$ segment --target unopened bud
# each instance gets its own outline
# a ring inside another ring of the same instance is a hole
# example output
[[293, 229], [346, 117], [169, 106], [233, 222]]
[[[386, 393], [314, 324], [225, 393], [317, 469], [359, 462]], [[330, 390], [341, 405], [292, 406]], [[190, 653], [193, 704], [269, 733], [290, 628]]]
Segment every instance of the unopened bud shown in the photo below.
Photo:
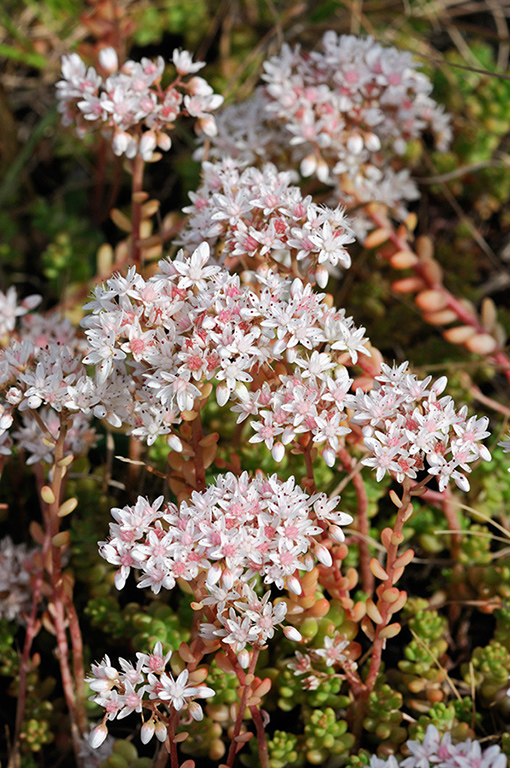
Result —
[[278, 463], [281, 462], [284, 457], [285, 453], [285, 446], [280, 442], [278, 442], [273, 445], [271, 452], [274, 461]]
[[169, 151], [172, 145], [172, 142], [170, 137], [168, 134], [159, 132], [158, 135], [157, 144], [160, 149], [164, 151]]
[[167, 443], [170, 448], [178, 453], [182, 452], [183, 448], [182, 442], [178, 436], [174, 434], [170, 434], [167, 438]]
[[314, 551], [317, 558], [321, 563], [327, 567], [331, 567], [333, 563], [332, 559], [331, 554], [328, 549], [324, 546], [320, 544], [317, 544]]
[[224, 406], [228, 400], [230, 395], [230, 391], [227, 386], [223, 385], [219, 385], [216, 390], [216, 396], [217, 402], [220, 407]]
[[301, 585], [298, 579], [293, 576], [287, 577], [286, 585], [288, 590], [294, 594], [298, 595], [298, 596], [302, 594], [302, 590]]
[[222, 583], [224, 587], [228, 590], [232, 589], [235, 580], [234, 575], [230, 569], [225, 569], [222, 573]]
[[330, 535], [333, 540], [340, 543], [345, 541], [345, 535], [342, 529], [339, 526], [333, 525], [328, 529]]
[[304, 158], [301, 162], [300, 167], [300, 171], [303, 177], [308, 177], [313, 175], [316, 169], [317, 165], [317, 159], [315, 155], [311, 154]]
[[118, 58], [115, 49], [111, 47], [108, 47], [103, 49], [99, 52], [98, 59], [101, 66], [108, 74], [112, 74], [118, 70]]
[[321, 265], [318, 265], [315, 271], [315, 279], [317, 283], [320, 288], [325, 288], [328, 282], [329, 274], [326, 268]]
[[108, 731], [106, 725], [102, 723], [91, 730], [89, 737], [89, 742], [90, 746], [94, 749], [98, 748], [105, 740], [108, 735]]
[[297, 642], [302, 642], [302, 636], [296, 628], [288, 625], [283, 628], [283, 630], [286, 637], [290, 640]]
[[359, 134], [355, 134], [350, 136], [347, 140], [347, 147], [348, 151], [355, 155], [359, 155], [363, 151], [364, 143], [362, 138]]
[[145, 722], [144, 722], [141, 728], [140, 734], [140, 738], [143, 744], [147, 744], [152, 738], [154, 734], [155, 730], [155, 724], [153, 719], [151, 719]]

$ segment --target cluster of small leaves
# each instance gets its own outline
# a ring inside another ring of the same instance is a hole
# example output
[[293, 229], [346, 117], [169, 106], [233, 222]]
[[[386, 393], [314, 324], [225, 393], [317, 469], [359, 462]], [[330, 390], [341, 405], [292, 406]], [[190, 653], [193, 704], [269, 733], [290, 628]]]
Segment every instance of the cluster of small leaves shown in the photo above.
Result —
[[484, 702], [494, 705], [502, 702], [506, 696], [510, 674], [510, 651], [497, 641], [492, 640], [484, 647], [478, 647], [474, 649], [470, 663], [463, 665], [464, 680], [470, 685], [474, 685]]
[[323, 709], [317, 708], [304, 712], [305, 726], [304, 730], [305, 736], [306, 759], [313, 765], [324, 765], [331, 755], [347, 755], [354, 744], [355, 740], [354, 736], [348, 732], [348, 726], [345, 720], [338, 720], [334, 708], [327, 707]]
[[393, 689], [388, 684], [384, 684], [370, 693], [368, 701], [366, 716], [363, 722], [364, 729], [373, 736], [375, 742], [382, 749], [388, 747], [395, 752], [406, 737], [406, 729], [401, 725], [403, 716], [402, 712], [403, 698], [401, 694]]
[[440, 702], [433, 705], [427, 714], [420, 715], [417, 721], [411, 724], [409, 728], [409, 736], [414, 739], [423, 740], [428, 726], [433, 725], [442, 733], [450, 733], [455, 741], [460, 741], [473, 736], [472, 726], [481, 721], [481, 715], [473, 710], [473, 700], [469, 697], [465, 697], [447, 704]]
[[[443, 173], [479, 163], [488, 165], [473, 176], [466, 178], [459, 174], [452, 184], [452, 190], [458, 195], [470, 196], [484, 219], [507, 202], [510, 195], [510, 183], [507, 171], [497, 154], [502, 148], [501, 142], [510, 130], [510, 83], [507, 78], [498, 76], [493, 46], [484, 42], [474, 42], [471, 47], [472, 61], [476, 61], [476, 67], [490, 74], [484, 74], [450, 66], [447, 70], [438, 70], [434, 78], [434, 83], [440, 98], [446, 102], [448, 109], [457, 116], [455, 138], [451, 151], [442, 155], [437, 154], [434, 159], [437, 169]], [[444, 55], [447, 62], [454, 65], [463, 65], [463, 58], [458, 50], [452, 49]]]
[[[426, 600], [416, 599], [408, 602], [405, 613], [410, 613], [413, 609], [416, 611], [409, 621], [408, 626], [413, 634], [413, 639], [404, 650], [405, 658], [398, 663], [399, 668], [403, 673], [403, 683], [410, 693], [419, 699], [423, 697], [431, 703], [443, 698], [443, 685], [445, 678], [445, 672], [438, 664], [448, 648], [448, 623], [446, 618], [431, 608]], [[420, 707], [422, 701], [416, 702], [412, 700], [407, 704], [415, 709]]]
[[[37, 663], [31, 663], [27, 675], [27, 696], [25, 714], [21, 727], [20, 742], [23, 753], [27, 754], [39, 752], [45, 744], [51, 743], [54, 739], [54, 708], [51, 700], [51, 696], [56, 682], [51, 676], [41, 680]], [[18, 694], [21, 657], [16, 650], [18, 639], [14, 624], [5, 620], [0, 620], [0, 676], [12, 679], [6, 691], [14, 702]]]
[[133, 742], [123, 739], [119, 739], [114, 742], [111, 753], [108, 757], [100, 762], [98, 768], [150, 768], [152, 763], [152, 759], [148, 757], [139, 757], [137, 749]]

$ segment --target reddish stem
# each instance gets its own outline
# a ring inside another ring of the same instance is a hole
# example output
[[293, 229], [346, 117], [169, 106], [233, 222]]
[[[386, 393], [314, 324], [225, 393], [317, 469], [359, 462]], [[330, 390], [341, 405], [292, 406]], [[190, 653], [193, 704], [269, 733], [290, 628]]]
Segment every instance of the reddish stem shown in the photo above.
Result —
[[141, 261], [141, 251], [139, 247], [142, 203], [134, 197], [143, 191], [144, 158], [138, 153], [132, 161], [132, 201], [131, 205], [132, 213], [131, 246], [131, 255], [132, 263], [139, 268]]
[[269, 755], [266, 735], [261, 713], [258, 707], [252, 705], [249, 709], [256, 728], [259, 758], [259, 763], [262, 768], [270, 768]]
[[179, 768], [179, 761], [178, 756], [177, 745], [175, 741], [175, 736], [176, 728], [179, 720], [180, 712], [174, 711], [171, 715], [169, 722], [168, 729], [168, 740], [170, 748], [170, 758], [171, 768]]
[[456, 508], [453, 502], [450, 490], [448, 486], [443, 492], [437, 491], [427, 488], [422, 494], [422, 498], [441, 508], [446, 519], [448, 527], [451, 533], [451, 555], [452, 559], [457, 560], [460, 552], [462, 537], [460, 531], [460, 523]]
[[309, 440], [304, 452], [304, 456], [307, 474], [307, 488], [306, 490], [310, 493], [316, 493], [316, 487], [314, 473], [312, 456], [311, 455], [313, 447], [313, 442], [310, 435]]
[[[240, 734], [244, 715], [248, 699], [248, 695], [250, 688], [252, 679], [258, 658], [259, 653], [259, 649], [253, 649], [247, 676], [245, 676], [241, 698], [233, 732], [227, 760], [225, 764], [226, 768], [233, 768], [235, 757], [241, 747], [236, 740]], [[250, 680], [249, 685], [245, 680]]]
[[[30, 615], [27, 622], [23, 651], [20, 665], [18, 695], [14, 735], [7, 768], [15, 768], [19, 762], [19, 738], [25, 712], [27, 681], [29, 670], [29, 660], [32, 644], [36, 635], [37, 621], [37, 614], [41, 596], [46, 557], [50, 547], [50, 537], [48, 529], [45, 534], [41, 555], [41, 567], [34, 580], [32, 587], [32, 603]], [[40, 486], [44, 483], [41, 479]], [[36, 467], [41, 468], [40, 463]]]
[[[442, 293], [447, 307], [452, 310], [463, 324], [470, 326], [479, 334], [486, 334], [487, 330], [480, 322], [456, 297], [452, 295], [442, 283], [433, 281], [419, 260], [412, 268], [416, 275], [420, 277], [429, 288]], [[405, 238], [400, 237], [386, 218], [368, 206], [366, 210], [371, 218], [378, 228], [384, 228], [388, 233], [388, 240], [400, 251], [410, 251], [409, 245]], [[502, 350], [486, 356], [498, 363], [507, 379], [510, 383], [510, 360]]]
[[[357, 539], [359, 549], [361, 581], [363, 589], [369, 596], [373, 593], [375, 585], [375, 580], [370, 568], [370, 554], [368, 540], [370, 533], [368, 514], [368, 497], [361, 473], [358, 468], [358, 471], [352, 475], [352, 481], [357, 497], [358, 529], [362, 536]], [[351, 472], [356, 465], [356, 461], [352, 458], [346, 448], [342, 448], [338, 454], [341, 461], [346, 471]]]
[[203, 450], [201, 444], [200, 444], [203, 438], [202, 423], [201, 422], [200, 411], [197, 416], [192, 422], [192, 445], [194, 453], [195, 478], [196, 490], [201, 491], [205, 490], [206, 485], [205, 478], [205, 470], [203, 456]]
[[[57, 643], [57, 655], [60, 667], [63, 688], [71, 724], [71, 735], [76, 762], [79, 767], [82, 763], [80, 756], [81, 738], [87, 727], [83, 678], [83, 646], [76, 611], [72, 608], [71, 635], [75, 657], [73, 661], [75, 672], [80, 677], [73, 681], [69, 660], [69, 649], [66, 631], [66, 606], [73, 601], [65, 593], [62, 570], [61, 553], [61, 546], [58, 542], [54, 543], [54, 538], [59, 533], [60, 525], [59, 509], [62, 500], [63, 482], [67, 469], [63, 462], [65, 455], [65, 441], [70, 422], [66, 414], [61, 413], [58, 438], [55, 443], [51, 485], [53, 501], [46, 504], [41, 498], [41, 504], [46, 536], [49, 540], [49, 546], [51, 557], [51, 565], [49, 573], [52, 590], [52, 615]], [[49, 431], [38, 413], [34, 410], [33, 415], [39, 423], [44, 434], [49, 435]], [[39, 492], [44, 481], [41, 472], [38, 477]]]
[[[385, 638], [381, 636], [382, 630], [386, 627], [391, 616], [391, 603], [381, 599], [378, 605], [382, 620], [376, 627], [369, 670], [365, 683], [367, 695], [373, 690], [380, 668], [383, 650], [385, 645]], [[399, 543], [391, 541], [387, 551], [385, 570], [389, 577], [377, 588], [377, 594], [382, 594], [393, 586], [395, 574], [395, 562], [398, 556]], [[397, 510], [397, 516], [392, 533], [398, 537], [402, 533], [407, 511], [411, 499], [410, 482], [406, 476], [403, 486], [403, 495], [401, 501], [401, 505]]]

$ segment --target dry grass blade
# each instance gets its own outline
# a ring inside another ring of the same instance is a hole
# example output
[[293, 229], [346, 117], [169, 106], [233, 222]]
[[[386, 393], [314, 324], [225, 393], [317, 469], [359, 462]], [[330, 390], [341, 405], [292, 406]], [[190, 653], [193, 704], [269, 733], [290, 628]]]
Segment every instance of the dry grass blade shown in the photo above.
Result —
[[422, 648], [424, 648], [430, 656], [434, 663], [440, 671], [442, 671], [445, 676], [447, 682], [458, 701], [462, 701], [462, 698], [456, 686], [445, 668], [441, 664], [435, 655], [426, 642], [421, 639], [412, 628], [409, 627], [409, 629], [414, 638]]

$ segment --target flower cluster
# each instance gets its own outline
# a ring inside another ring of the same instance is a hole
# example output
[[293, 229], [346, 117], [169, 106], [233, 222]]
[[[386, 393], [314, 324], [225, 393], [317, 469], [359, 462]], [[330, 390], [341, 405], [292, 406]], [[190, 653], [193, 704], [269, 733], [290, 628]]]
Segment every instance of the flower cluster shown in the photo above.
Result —
[[166, 151], [171, 147], [170, 133], [178, 116], [187, 115], [197, 118], [197, 127], [207, 135], [214, 135], [216, 128], [214, 120], [210, 113], [221, 105], [223, 97], [215, 93], [203, 78], [195, 76], [186, 81], [182, 78], [199, 70], [206, 64], [192, 61], [192, 56], [186, 51], [174, 50], [172, 60], [177, 73], [175, 79], [165, 88], [161, 87], [166, 65], [162, 57], [152, 60], [145, 58], [140, 62], [129, 60], [120, 67], [115, 51], [110, 47], [99, 53], [99, 65], [108, 76], [104, 80], [93, 67], [87, 67], [78, 54], [73, 53], [62, 58], [62, 80], [57, 83], [59, 107], [64, 125], [75, 125], [78, 134], [83, 136], [98, 124], [111, 139], [114, 153], [132, 158], [138, 154], [150, 162], [157, 148]]
[[348, 661], [348, 656], [343, 652], [349, 647], [349, 642], [345, 636], [336, 631], [332, 637], [327, 636], [323, 638], [324, 646], [320, 648], [311, 648], [308, 653], [295, 652], [294, 660], [287, 663], [287, 667], [293, 671], [294, 676], [298, 676], [307, 675], [303, 682], [305, 688], [312, 689], [318, 687], [323, 673], [314, 668], [314, 663], [318, 662], [324, 664], [329, 667], [336, 665], [343, 665], [347, 663], [352, 667], [356, 667], [356, 663], [352, 661]]
[[[315, 175], [322, 182], [334, 187], [332, 199], [348, 206], [379, 200], [404, 217], [407, 202], [418, 198], [418, 189], [400, 159], [410, 142], [432, 132], [439, 150], [447, 149], [451, 139], [450, 119], [430, 96], [432, 85], [409, 53], [383, 46], [371, 37], [339, 36], [332, 30], [323, 35], [322, 50], [309, 53], [284, 45], [280, 53], [264, 63], [266, 85], [256, 90], [255, 95], [242, 104], [227, 107], [218, 115], [218, 133], [212, 140], [209, 157], [213, 159], [233, 157], [241, 164], [255, 165], [272, 160], [281, 168], [300, 166], [303, 176]], [[360, 235], [367, 226], [362, 213], [352, 224]]]
[[339, 366], [332, 355], [314, 351], [309, 359], [297, 358], [296, 363], [301, 369], [290, 375], [279, 375], [279, 386], [272, 391], [267, 383], [260, 389], [246, 396], [242, 403], [232, 409], [241, 411], [239, 422], [249, 414], [259, 414], [260, 420], [250, 422], [256, 434], [250, 438], [250, 442], [264, 442], [277, 462], [283, 458], [285, 447], [304, 434], [309, 434], [314, 444], [323, 444], [323, 458], [329, 466], [334, 466], [336, 455], [343, 437], [351, 431], [347, 424], [346, 397], [352, 383], [344, 366]]
[[[90, 427], [91, 415], [90, 408], [82, 409], [76, 403], [74, 392], [77, 384], [87, 379], [86, 371], [81, 361], [84, 350], [84, 341], [76, 332], [69, 320], [53, 315], [44, 316], [37, 313], [31, 313], [23, 317], [18, 331], [11, 330], [7, 346], [0, 351], [0, 454], [10, 455], [13, 437], [17, 446], [29, 452], [28, 464], [43, 461], [52, 462], [52, 442], [58, 438], [62, 414], [72, 417], [67, 429], [66, 450], [78, 455], [94, 442], [94, 432]], [[16, 409], [21, 415], [21, 425], [9, 435], [7, 431], [12, 424]], [[37, 420], [31, 417], [37, 411]], [[89, 388], [94, 386], [90, 380]]]
[[25, 612], [30, 611], [32, 594], [31, 583], [31, 578], [35, 571], [34, 557], [39, 549], [29, 549], [23, 544], [14, 544], [10, 537], [6, 537], [0, 540], [0, 592], [2, 596], [0, 603], [0, 619], [11, 621], [23, 622]]
[[151, 710], [150, 718], [143, 723], [141, 730], [141, 739], [143, 743], [148, 743], [154, 735], [162, 742], [167, 738], [167, 726], [168, 716], [175, 712], [187, 711], [192, 718], [198, 721], [203, 719], [203, 711], [196, 698], [212, 698], [216, 694], [211, 688], [193, 681], [198, 677], [203, 679], [202, 671], [196, 671], [190, 675], [186, 668], [176, 678], [166, 669], [172, 655], [171, 650], [164, 655], [162, 645], [158, 641], [152, 653], [148, 654], [138, 652], [136, 666], [123, 658], [119, 659], [120, 670], [113, 666], [107, 655], [100, 663], [91, 665], [92, 675], [85, 680], [94, 694], [90, 699], [106, 710], [103, 721], [90, 732], [90, 744], [95, 748], [99, 747], [107, 737], [108, 733], [106, 724], [107, 720], [122, 719], [133, 712], [141, 713], [144, 706]]
[[[302, 156], [299, 148], [289, 144], [289, 134], [284, 124], [271, 116], [267, 109], [270, 99], [263, 87], [257, 87], [252, 96], [241, 102], [236, 102], [223, 107], [215, 115], [217, 133], [207, 142], [207, 153], [203, 145], [195, 149], [194, 158], [203, 161], [205, 156], [214, 161], [230, 158], [234, 159], [239, 167], [258, 166], [271, 160], [279, 159], [278, 165], [281, 167], [282, 158], [291, 158], [285, 165], [293, 169], [298, 165]], [[203, 142], [203, 138], [199, 137], [199, 142]]]
[[97, 365], [96, 380], [101, 389], [102, 405], [105, 413], [115, 414], [119, 420], [132, 426], [131, 434], [152, 444], [158, 435], [166, 434], [174, 448], [180, 449], [173, 427], [180, 422], [183, 411], [192, 411], [196, 399], [207, 395], [210, 381], [217, 380], [216, 397], [221, 406], [235, 393], [245, 403], [249, 397], [247, 386], [264, 364], [280, 359], [285, 351], [290, 362], [295, 361], [301, 348], [310, 350], [319, 345], [332, 345], [339, 360], [356, 361], [358, 353], [365, 352], [364, 329], [356, 330], [350, 318], [325, 304], [324, 296], [315, 293], [298, 279], [292, 282], [271, 272], [256, 277], [256, 289], [242, 285], [239, 276], [209, 262], [209, 245], [203, 242], [189, 258], [180, 251], [175, 260], [160, 261], [160, 271], [145, 280], [132, 267], [125, 278], [117, 274], [95, 290], [95, 299], [86, 306], [94, 311], [84, 322], [90, 347], [83, 363]]
[[291, 172], [279, 172], [273, 164], [267, 164], [260, 170], [251, 166], [241, 171], [236, 161], [226, 159], [215, 164], [207, 162], [202, 164], [203, 182], [197, 193], [189, 193], [193, 204], [183, 210], [190, 215], [188, 227], [180, 241], [188, 247], [195, 247], [204, 239], [212, 245], [222, 242], [222, 259], [230, 256], [242, 264], [264, 263], [277, 260], [294, 273], [297, 266], [311, 280], [324, 287], [328, 279], [328, 269], [338, 266], [349, 268], [351, 260], [345, 246], [353, 241], [352, 231], [341, 208], [331, 209], [313, 202], [311, 196], [303, 197], [300, 188], [291, 184], [292, 176]]
[[429, 725], [422, 743], [411, 740], [406, 741], [406, 748], [411, 754], [399, 764], [393, 754], [387, 759], [373, 755], [369, 763], [370, 768], [403, 768], [482, 768], [507, 768], [507, 757], [501, 750], [499, 746], [495, 745], [483, 750], [479, 741], [468, 739], [457, 744], [452, 743], [451, 734], [447, 733], [442, 736], [434, 725]]
[[327, 31], [322, 38], [322, 50], [303, 55], [299, 49], [284, 45], [280, 53], [264, 64], [266, 87], [271, 100], [268, 106], [269, 112], [286, 123], [293, 144], [304, 145], [312, 150], [303, 160], [301, 168], [304, 175], [316, 173], [321, 180], [328, 181], [330, 174], [351, 174], [355, 180], [359, 166], [365, 164], [377, 166], [377, 153], [403, 154], [409, 140], [420, 137], [427, 128], [433, 132], [440, 148], [445, 149], [450, 141], [449, 119], [429, 96], [432, 86], [427, 77], [416, 70], [418, 65], [409, 53], [381, 45], [371, 37], [361, 38]]
[[273, 584], [279, 589], [287, 588], [298, 595], [302, 591], [296, 574], [300, 570], [311, 571], [316, 559], [331, 566], [331, 554], [320, 541], [327, 530], [334, 539], [343, 540], [341, 526], [352, 522], [351, 516], [335, 510], [339, 498], [328, 499], [325, 494], [306, 495], [293, 479], [282, 482], [276, 476], [251, 478], [245, 472], [239, 478], [230, 473], [220, 477], [203, 492], [193, 492], [191, 500], [180, 505], [167, 504], [162, 510], [163, 496], [151, 504], [140, 496], [135, 506], [111, 510], [116, 523], [110, 524], [110, 540], [99, 543], [100, 555], [119, 568], [114, 579], [118, 588], [123, 588], [131, 568], [139, 569], [143, 574], [138, 587], [150, 587], [156, 594], [163, 588], [171, 590], [179, 579], [190, 583], [198, 600], [197, 610], [204, 609], [209, 620], [202, 628], [203, 637], [219, 637], [239, 654], [247, 643], [263, 646], [286, 615], [285, 603], [272, 604], [268, 593], [259, 598], [249, 581], [258, 577], [267, 585]]
[[467, 417], [467, 406], [456, 411], [453, 400], [448, 396], [440, 397], [448, 381], [443, 377], [430, 386], [431, 376], [421, 381], [407, 371], [407, 362], [398, 367], [391, 368], [383, 363], [382, 374], [376, 377], [377, 383], [371, 392], [365, 393], [360, 390], [352, 398], [353, 415], [350, 421], [363, 425], [364, 442], [371, 455], [363, 460], [363, 464], [377, 469], [377, 479], [381, 480], [387, 472], [394, 474], [400, 483], [405, 477], [415, 479], [420, 470], [425, 469], [429, 474], [436, 475], [440, 491], [444, 490], [451, 478], [464, 491], [469, 490], [469, 483], [464, 473], [471, 471], [470, 464], [479, 459], [490, 461], [490, 452], [480, 441], [487, 437], [488, 418]]

